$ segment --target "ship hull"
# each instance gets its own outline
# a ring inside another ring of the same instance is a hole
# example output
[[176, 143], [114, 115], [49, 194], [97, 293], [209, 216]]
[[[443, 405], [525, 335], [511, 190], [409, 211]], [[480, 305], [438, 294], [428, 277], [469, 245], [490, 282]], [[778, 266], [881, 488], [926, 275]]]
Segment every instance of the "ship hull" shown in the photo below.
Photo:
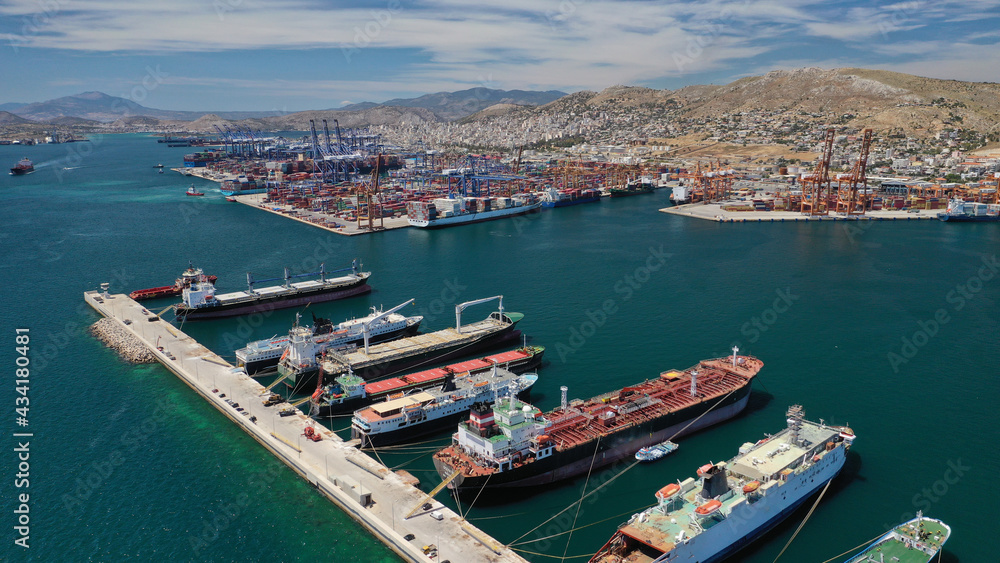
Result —
[[948, 222], [1000, 222], [1000, 216], [996, 215], [984, 215], [980, 216], [964, 215], [950, 215], [946, 213], [939, 213], [938, 217], [941, 221]]
[[266, 193], [268, 191], [267, 188], [254, 188], [256, 189], [236, 190], [224, 189], [220, 189], [221, 193], [225, 196], [229, 196], [246, 195]]
[[256, 313], [267, 312], [280, 309], [308, 305], [306, 304], [332, 301], [369, 293], [371, 289], [366, 278], [348, 286], [329, 291], [298, 292], [292, 295], [257, 300], [253, 301], [191, 309], [181, 306], [175, 306], [176, 316], [190, 320], [197, 320], [228, 317]]
[[[602, 437], [595, 456], [594, 443], [588, 442], [566, 450], [558, 450], [552, 455], [515, 469], [484, 476], [470, 477], [462, 474], [449, 483], [449, 488], [458, 488], [459, 492], [478, 492], [489, 481], [489, 487], [522, 487], [544, 485], [584, 474], [592, 467], [596, 469], [633, 456], [639, 449], [691, 433], [734, 417], [745, 409], [750, 395], [751, 383], [749, 382], [712, 411], [702, 416], [716, 401], [703, 402], [636, 425], [612, 435]], [[434, 456], [435, 468], [444, 480], [455, 470], [450, 464]]]
[[[513, 330], [516, 322], [495, 332], [485, 335], [473, 343], [457, 343], [453, 346], [399, 358], [378, 364], [356, 368], [352, 368], [355, 374], [369, 381], [389, 376], [410, 368], [472, 355], [518, 341], [521, 332]], [[310, 389], [315, 386], [318, 367], [299, 372], [293, 372], [287, 375], [284, 384], [297, 392], [306, 389]]]
[[433, 229], [495, 220], [507, 217], [517, 216], [536, 211], [542, 206], [541, 202], [522, 206], [474, 213], [467, 213], [457, 216], [426, 220], [408, 219], [410, 225], [420, 228]]
[[609, 197], [614, 198], [625, 197], [643, 194], [653, 193], [653, 188], [648, 189], [626, 190], [610, 190]]

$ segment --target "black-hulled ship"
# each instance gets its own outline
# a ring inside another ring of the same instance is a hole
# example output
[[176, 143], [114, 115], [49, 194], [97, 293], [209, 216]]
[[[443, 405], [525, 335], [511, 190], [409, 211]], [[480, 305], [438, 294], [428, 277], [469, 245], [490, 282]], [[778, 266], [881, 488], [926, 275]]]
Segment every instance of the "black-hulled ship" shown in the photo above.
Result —
[[[764, 364], [759, 359], [749, 356], [738, 356], [735, 349], [732, 357], [706, 360], [684, 371], [673, 370], [661, 373], [659, 377], [584, 401], [567, 402], [564, 386], [562, 406], [546, 414], [536, 413], [511, 428], [498, 427], [491, 416], [474, 416], [460, 425], [451, 445], [433, 455], [434, 464], [443, 480], [458, 472], [447, 485], [462, 492], [478, 492], [483, 486], [498, 487], [543, 485], [576, 476], [634, 455], [641, 448], [684, 435], [731, 418], [741, 412], [748, 402], [752, 381]], [[497, 449], [493, 453], [483, 450], [488, 446]]]
[[[367, 282], [371, 274], [360, 270], [356, 259], [350, 268], [329, 272], [321, 264], [321, 270], [315, 273], [291, 275], [286, 267], [284, 277], [255, 282], [251, 274], [247, 274], [248, 290], [218, 295], [215, 291], [215, 286], [205, 281], [200, 281], [183, 290], [183, 302], [174, 306], [177, 317], [189, 320], [226, 317], [273, 310], [335, 300], [368, 293], [371, 289]], [[256, 288], [253, 284], [284, 279], [284, 285]], [[319, 275], [319, 279], [299, 282], [291, 282], [295, 278]], [[341, 277], [328, 278], [327, 274], [349, 272]]]
[[27, 158], [21, 159], [16, 166], [10, 169], [10, 175], [24, 175], [30, 173], [34, 171], [34, 167], [32, 162]]

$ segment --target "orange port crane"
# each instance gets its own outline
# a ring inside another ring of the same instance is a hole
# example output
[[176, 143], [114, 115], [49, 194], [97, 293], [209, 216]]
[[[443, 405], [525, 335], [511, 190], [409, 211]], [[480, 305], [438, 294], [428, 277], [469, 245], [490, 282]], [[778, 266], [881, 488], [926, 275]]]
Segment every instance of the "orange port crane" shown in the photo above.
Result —
[[802, 177], [803, 195], [809, 194], [808, 199], [804, 198], [801, 204], [801, 212], [813, 216], [827, 215], [829, 211], [829, 202], [831, 194], [831, 183], [829, 171], [832, 159], [835, 134], [834, 128], [828, 128], [825, 137], [823, 155], [812, 174]]
[[[367, 183], [363, 183], [354, 189], [357, 195], [357, 224], [358, 228], [362, 228], [362, 221], [366, 219], [367, 223], [366, 228], [371, 231], [375, 230], [374, 219], [373, 215], [376, 211], [375, 207], [379, 192], [379, 176], [381, 169], [382, 154], [378, 154], [372, 174], [371, 181]], [[379, 228], [384, 230], [384, 220], [380, 203], [377, 211], [380, 224]], [[364, 217], [362, 214], [362, 204], [364, 204], [365, 212]]]
[[[836, 211], [848, 215], [864, 215], [867, 205], [867, 177], [866, 172], [868, 159], [872, 142], [872, 129], [866, 128], [863, 132], [863, 136], [861, 152], [848, 177], [846, 188], [838, 180], [838, 197]], [[859, 186], [862, 191], [859, 193]]]

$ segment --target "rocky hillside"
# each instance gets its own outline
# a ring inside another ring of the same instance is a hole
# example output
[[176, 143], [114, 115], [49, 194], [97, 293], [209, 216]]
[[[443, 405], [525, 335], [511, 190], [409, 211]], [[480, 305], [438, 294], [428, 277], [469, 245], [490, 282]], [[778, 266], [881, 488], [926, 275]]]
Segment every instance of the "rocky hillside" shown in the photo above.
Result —
[[744, 78], [725, 85], [695, 85], [672, 91], [615, 85], [600, 92], [581, 91], [537, 108], [503, 106], [470, 116], [463, 121], [492, 120], [505, 113], [511, 118], [545, 114], [556, 115], [635, 112], [640, 118], [685, 119], [713, 118], [742, 112], [773, 115], [777, 121], [783, 116], [805, 117], [819, 123], [833, 123], [900, 131], [911, 135], [924, 136], [946, 128], [966, 128], [986, 133], [997, 130], [1000, 122], [1000, 85], [993, 83], [975, 83], [927, 78], [886, 71], [853, 68], [835, 69], [804, 68], [790, 71], [773, 71], [761, 76]]

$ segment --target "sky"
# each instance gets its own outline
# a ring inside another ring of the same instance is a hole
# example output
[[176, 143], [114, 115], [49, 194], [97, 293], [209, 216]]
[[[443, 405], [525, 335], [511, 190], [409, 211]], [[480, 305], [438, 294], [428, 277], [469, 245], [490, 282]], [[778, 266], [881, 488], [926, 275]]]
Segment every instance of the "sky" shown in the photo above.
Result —
[[694, 84], [721, 84], [778, 69], [858, 67], [884, 69], [937, 78], [1000, 83], [1000, 0], [911, 0], [898, 3], [818, 0], [708, 0], [688, 1], [508, 0], [493, 3], [467, 0], [159, 0], [0, 0], [0, 102], [36, 102], [93, 90], [123, 97], [152, 108], [195, 111], [268, 110], [290, 112], [478, 87], [561, 91], [598, 90], [620, 84], [673, 89]]

